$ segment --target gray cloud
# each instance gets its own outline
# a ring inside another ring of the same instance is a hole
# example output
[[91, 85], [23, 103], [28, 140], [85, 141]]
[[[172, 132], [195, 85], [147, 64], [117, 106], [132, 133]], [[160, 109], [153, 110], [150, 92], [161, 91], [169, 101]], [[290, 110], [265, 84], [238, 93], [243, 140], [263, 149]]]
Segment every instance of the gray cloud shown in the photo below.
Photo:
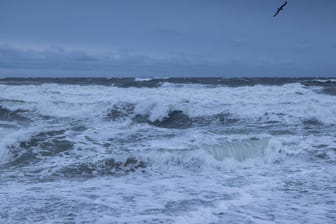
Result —
[[107, 76], [111, 75], [118, 76], [198, 76], [206, 75], [211, 76], [244, 76], [248, 74], [255, 76], [264, 76], [275, 72], [279, 75], [301, 75], [290, 71], [296, 65], [290, 60], [277, 61], [267, 58], [255, 58], [247, 60], [239, 58], [234, 58], [220, 62], [203, 59], [199, 60], [198, 56], [188, 59], [182, 55], [180, 58], [175, 57], [167, 58], [154, 58], [142, 55], [119, 54], [107, 55], [103, 55], [91, 54], [84, 51], [74, 50], [67, 50], [61, 47], [52, 47], [40, 50], [32, 49], [24, 50], [7, 45], [2, 45], [0, 48], [0, 74], [3, 76], [25, 76], [58, 75], [85, 76], [89, 75], [98, 76]]
[[25, 74], [34, 75], [62, 74], [103, 75], [185, 75], [195, 76], [202, 75], [227, 75], [232, 76], [271, 75], [336, 75], [336, 66], [333, 59], [336, 55], [335, 44], [336, 32], [334, 28], [336, 0], [324, 0], [323, 3], [313, 0], [291, 0], [278, 18], [272, 18], [274, 11], [279, 5], [279, 1], [259, 0], [254, 1], [234, 0], [223, 1], [219, 0], [146, 0], [142, 1], [128, 0], [99, 1], [81, 0], [33, 0], [29, 1], [9, 0], [1, 0], [0, 5], [0, 75], [4, 76]]

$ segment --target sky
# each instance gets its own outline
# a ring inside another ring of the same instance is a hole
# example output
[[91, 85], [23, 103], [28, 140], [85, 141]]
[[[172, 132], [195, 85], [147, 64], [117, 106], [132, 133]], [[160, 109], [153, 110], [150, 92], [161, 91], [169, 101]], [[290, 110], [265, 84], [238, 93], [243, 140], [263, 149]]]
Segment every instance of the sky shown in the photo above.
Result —
[[258, 76], [336, 76], [336, 0], [288, 0], [288, 4], [277, 17], [272, 17], [276, 10], [284, 1], [278, 0], [123, 0], [0, 0], [0, 77], [29, 76], [138, 76], [142, 77], [193, 76], [249, 77]]

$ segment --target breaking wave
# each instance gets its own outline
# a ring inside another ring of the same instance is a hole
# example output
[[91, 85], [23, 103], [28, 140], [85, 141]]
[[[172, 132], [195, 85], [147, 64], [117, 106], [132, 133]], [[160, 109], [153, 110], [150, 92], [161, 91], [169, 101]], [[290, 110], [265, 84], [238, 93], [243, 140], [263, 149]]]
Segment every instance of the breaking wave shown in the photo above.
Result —
[[124, 175], [138, 170], [142, 170], [147, 167], [143, 161], [139, 161], [133, 157], [129, 157], [124, 161], [117, 161], [113, 158], [101, 160], [94, 163], [92, 162], [79, 162], [63, 167], [56, 169], [51, 175], [71, 178], [82, 177], [90, 177], [110, 175]]
[[19, 110], [21, 109], [16, 110], [12, 110], [14, 111], [7, 109], [7, 108], [0, 105], [0, 120], [7, 121], [24, 121], [28, 119], [22, 114], [27, 111], [24, 110]]
[[[0, 222], [7, 223], [42, 222], [96, 223], [100, 221], [107, 223], [149, 223], [156, 222], [169, 223], [190, 221], [220, 223], [277, 222], [281, 223], [310, 221], [314, 223], [333, 223], [334, 197], [336, 154], [336, 109], [333, 80], [293, 79], [220, 79], [195, 78], [141, 79], [130, 78], [120, 79], [60, 79], [1, 79], [0, 91], [0, 202]], [[307, 204], [314, 205], [314, 209], [307, 209]]]
[[127, 103], [119, 103], [121, 104], [114, 105], [110, 111], [106, 115], [107, 119], [114, 121], [121, 120], [130, 119], [135, 122], [140, 123], [146, 123], [157, 127], [164, 128], [183, 129], [200, 126], [205, 126], [214, 123], [228, 124], [239, 121], [231, 115], [227, 113], [221, 113], [213, 115], [191, 117], [181, 110], [172, 110], [164, 111], [164, 113], [157, 117], [152, 119], [151, 114], [137, 114], [135, 111], [136, 105], [131, 104]]

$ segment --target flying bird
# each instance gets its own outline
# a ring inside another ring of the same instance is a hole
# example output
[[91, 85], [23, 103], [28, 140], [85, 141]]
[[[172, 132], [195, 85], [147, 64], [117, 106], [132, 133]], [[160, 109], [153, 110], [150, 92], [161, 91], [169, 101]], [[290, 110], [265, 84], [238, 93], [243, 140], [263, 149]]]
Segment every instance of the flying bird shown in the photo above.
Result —
[[276, 17], [280, 12], [281, 11], [282, 11], [287, 4], [287, 0], [282, 6], [281, 4], [281, 7], [277, 9], [277, 10], [273, 17]]

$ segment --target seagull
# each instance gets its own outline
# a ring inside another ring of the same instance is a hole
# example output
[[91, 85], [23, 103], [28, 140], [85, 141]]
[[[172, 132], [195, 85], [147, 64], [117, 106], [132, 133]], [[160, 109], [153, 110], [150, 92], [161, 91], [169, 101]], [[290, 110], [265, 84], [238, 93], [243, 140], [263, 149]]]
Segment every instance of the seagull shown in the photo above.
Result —
[[273, 17], [276, 17], [279, 13], [279, 12], [283, 10], [283, 9], [287, 4], [287, 0], [281, 7], [277, 9], [277, 11], [274, 15]]

